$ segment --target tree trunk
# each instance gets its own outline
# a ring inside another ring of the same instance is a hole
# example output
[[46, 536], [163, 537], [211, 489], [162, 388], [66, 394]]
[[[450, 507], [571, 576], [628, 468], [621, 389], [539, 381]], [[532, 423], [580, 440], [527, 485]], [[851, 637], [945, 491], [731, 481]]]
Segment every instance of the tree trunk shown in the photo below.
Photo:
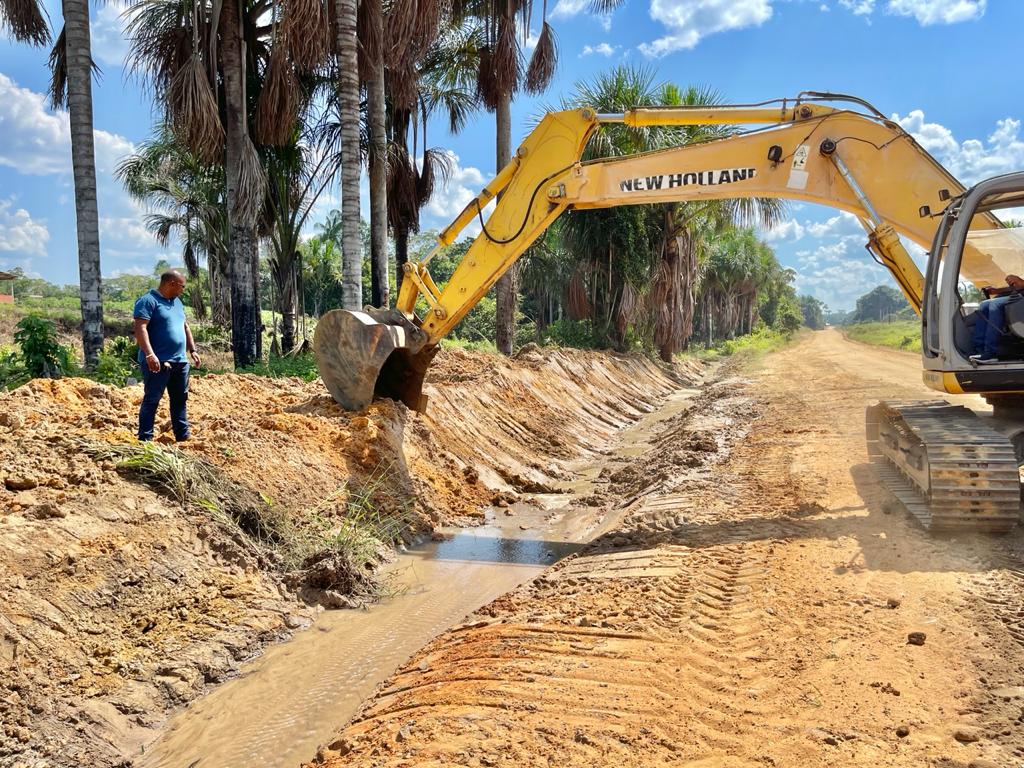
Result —
[[260, 321], [258, 295], [255, 289], [258, 271], [254, 272], [257, 249], [253, 217], [240, 195], [240, 174], [247, 140], [246, 117], [244, 93], [245, 64], [243, 54], [238, 0], [224, 0], [220, 25], [222, 32], [221, 52], [224, 75], [224, 88], [226, 111], [226, 145], [225, 163], [229, 228], [228, 251], [230, 271], [232, 321], [232, 341], [235, 367], [239, 368], [253, 366], [259, 359], [259, 331]]
[[390, 292], [388, 268], [387, 219], [387, 149], [384, 66], [378, 61], [373, 81], [366, 82], [367, 93], [370, 147], [369, 167], [370, 207], [371, 291], [371, 303], [376, 307], [387, 307], [390, 303]]
[[297, 290], [294, 263], [280, 276], [278, 282], [279, 290], [278, 294], [280, 303], [278, 309], [281, 315], [281, 349], [283, 354], [287, 354], [292, 351], [295, 345], [295, 333], [298, 310]]
[[[515, 263], [496, 283], [496, 345], [499, 352], [506, 355], [512, 355], [515, 338], [515, 325], [518, 300], [518, 267]], [[505, 94], [499, 100], [496, 110], [496, 172], [500, 172], [511, 160], [511, 94]]]
[[84, 0], [63, 0], [67, 67], [67, 98], [70, 116], [70, 129], [75, 196], [83, 346], [86, 369], [94, 368], [103, 346], [103, 317], [94, 144], [93, 115], [91, 86], [92, 66], [88, 2]]
[[396, 290], [400, 290], [404, 273], [403, 268], [408, 261], [408, 227], [402, 223], [394, 230], [396, 269], [396, 280], [397, 286]]
[[229, 263], [226, 253], [212, 263], [208, 257], [208, 273], [210, 278], [211, 314], [211, 319], [214, 324], [226, 328], [231, 325], [231, 307]]
[[337, 84], [341, 127], [342, 267], [342, 300], [344, 309], [357, 310], [362, 308], [362, 261], [360, 229], [360, 201], [359, 197], [360, 163], [359, 131], [360, 127], [360, 96], [357, 55], [357, 0], [335, 0], [339, 75]]

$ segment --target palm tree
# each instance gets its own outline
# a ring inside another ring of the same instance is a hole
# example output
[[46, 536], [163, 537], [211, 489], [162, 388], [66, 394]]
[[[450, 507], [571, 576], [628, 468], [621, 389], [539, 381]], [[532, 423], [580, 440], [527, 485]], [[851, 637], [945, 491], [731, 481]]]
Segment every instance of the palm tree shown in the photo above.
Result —
[[[66, 106], [69, 112], [78, 246], [83, 348], [86, 368], [94, 367], [103, 345], [103, 314], [93, 126], [91, 80], [94, 65], [91, 54], [88, 0], [62, 0], [64, 26], [50, 55], [50, 65], [52, 72], [51, 101], [55, 109]], [[6, 27], [15, 40], [36, 45], [46, 45], [50, 37], [43, 11], [36, 0], [0, 0], [0, 26]]]
[[[166, 126], [152, 139], [141, 144], [136, 152], [121, 162], [116, 169], [116, 174], [131, 195], [148, 206], [150, 211], [146, 218], [146, 226], [163, 246], [174, 236], [181, 242], [183, 260], [190, 277], [195, 281], [200, 276], [198, 258], [205, 257], [210, 285], [210, 308], [213, 321], [225, 328], [231, 324], [229, 269], [227, 248], [228, 230], [226, 211], [224, 204], [225, 181], [223, 168], [203, 162], [179, 143]], [[202, 306], [200, 285], [193, 281], [192, 305], [201, 318]]]
[[358, 72], [358, 49], [357, 26], [358, 0], [333, 0], [335, 14], [336, 82], [341, 148], [340, 178], [342, 222], [343, 307], [350, 310], [362, 308], [362, 245], [359, 235], [360, 211], [359, 187], [360, 175], [360, 94]]
[[[735, 224], [759, 222], [768, 228], [782, 217], [785, 206], [775, 199], [702, 201], [632, 208], [572, 212], [567, 216], [565, 230], [567, 242], [582, 258], [586, 268], [575, 276], [576, 282], [590, 284], [590, 301], [585, 305], [600, 340], [609, 337], [620, 349], [625, 343], [628, 326], [647, 323], [658, 351], [665, 361], [684, 347], [692, 334], [698, 264], [716, 234]], [[669, 83], [656, 84], [652, 69], [618, 66], [596, 77], [592, 83], [581, 83], [565, 107], [589, 106], [603, 112], [618, 112], [636, 106], [688, 106], [717, 103], [720, 99], [713, 91], [692, 87], [684, 91]], [[701, 126], [632, 128], [615, 124], [602, 126], [588, 145], [585, 159], [633, 154], [723, 137], [732, 131], [727, 127]]]
[[437, 179], [446, 180], [451, 169], [451, 156], [441, 149], [428, 147], [427, 129], [430, 118], [440, 115], [447, 119], [449, 131], [455, 135], [463, 129], [469, 117], [479, 106], [475, 84], [481, 32], [478, 25], [466, 21], [446, 28], [421, 54], [414, 71], [404, 76], [414, 78], [411, 83], [402, 80], [400, 71], [392, 75], [389, 102], [391, 132], [388, 155], [388, 222], [394, 234], [397, 283], [401, 285], [403, 266], [408, 259], [408, 235], [419, 231], [419, 210], [431, 199]]
[[206, 162], [222, 164], [225, 170], [229, 260], [231, 268], [232, 341], [236, 367], [250, 366], [259, 359], [261, 350], [257, 225], [267, 197], [267, 171], [254, 139], [263, 147], [287, 145], [295, 139], [297, 125], [311, 104], [311, 93], [298, 78], [316, 72], [326, 61], [330, 47], [328, 12], [323, 0], [293, 0], [285, 4], [274, 0], [142, 0], [133, 9], [127, 32], [132, 43], [129, 61], [132, 68], [148, 77], [169, 124], [188, 149]]
[[[481, 0], [469, 9], [483, 24], [485, 40], [479, 59], [478, 90], [485, 107], [496, 115], [496, 171], [501, 171], [512, 159], [511, 104], [515, 94], [524, 86], [529, 93], [537, 95], [546, 90], [557, 68], [557, 50], [553, 30], [546, 21], [547, 1], [543, 3], [542, 30], [524, 76], [523, 69], [523, 54], [516, 32], [517, 20], [525, 38], [529, 34], [534, 0]], [[496, 282], [497, 314], [496, 345], [503, 354], [511, 354], [514, 340], [514, 330], [518, 299], [519, 265], [514, 265]], [[620, 5], [622, 0], [592, 0], [591, 9], [598, 13], [608, 13]]]
[[271, 148], [268, 152], [268, 175], [270, 182], [266, 215], [269, 221], [271, 258], [270, 266], [277, 297], [276, 307], [282, 318], [281, 350], [286, 354], [295, 347], [296, 319], [299, 313], [300, 282], [302, 274], [300, 244], [300, 234], [310, 213], [331, 177], [321, 172], [329, 157], [321, 153], [315, 163], [316, 154], [295, 142], [288, 146]]

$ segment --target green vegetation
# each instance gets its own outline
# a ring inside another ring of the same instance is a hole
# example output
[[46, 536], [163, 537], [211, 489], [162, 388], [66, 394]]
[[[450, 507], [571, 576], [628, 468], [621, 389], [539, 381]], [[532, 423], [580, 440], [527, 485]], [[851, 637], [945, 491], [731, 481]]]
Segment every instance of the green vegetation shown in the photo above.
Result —
[[735, 356], [753, 360], [782, 347], [794, 340], [794, 334], [762, 326], [752, 333], [733, 339], [724, 341], [708, 349], [697, 350], [693, 353], [699, 358], [705, 360], [716, 360], [726, 357]]
[[274, 564], [279, 570], [289, 574], [296, 588], [307, 586], [322, 590], [336, 589], [348, 594], [379, 597], [383, 594], [382, 586], [373, 573], [373, 566], [379, 564], [384, 547], [397, 543], [411, 522], [408, 512], [383, 511], [374, 501], [388, 473], [387, 467], [373, 474], [364, 485], [345, 484], [312, 509], [287, 511], [261, 492], [233, 480], [214, 464], [173, 447], [152, 443], [112, 444], [84, 442], [81, 449], [98, 460], [112, 460], [120, 471], [133, 476], [180, 504], [183, 509], [209, 518], [226, 527], [239, 530], [254, 554]]
[[897, 320], [892, 322], [874, 322], [860, 323], [847, 326], [843, 329], [848, 338], [865, 343], [908, 351], [921, 352], [921, 326], [917, 320]]
[[51, 321], [35, 315], [24, 316], [17, 324], [13, 339], [21, 349], [20, 362], [28, 376], [34, 378], [41, 377], [58, 378], [64, 373], [74, 370], [73, 354], [70, 349], [58, 343], [56, 329]]

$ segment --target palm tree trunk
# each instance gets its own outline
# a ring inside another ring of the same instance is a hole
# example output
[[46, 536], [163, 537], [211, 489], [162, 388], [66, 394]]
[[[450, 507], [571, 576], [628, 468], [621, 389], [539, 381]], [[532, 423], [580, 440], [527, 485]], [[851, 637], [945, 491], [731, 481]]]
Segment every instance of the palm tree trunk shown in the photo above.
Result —
[[92, 66], [88, 1], [84, 0], [63, 0], [67, 70], [67, 98], [70, 116], [70, 127], [75, 195], [83, 345], [86, 368], [94, 368], [103, 345], [103, 317], [94, 144], [93, 115], [91, 86]]
[[362, 260], [360, 230], [360, 202], [359, 197], [360, 163], [359, 149], [360, 97], [358, 76], [357, 0], [334, 0], [336, 13], [338, 64], [338, 95], [341, 130], [341, 143], [342, 251], [342, 300], [344, 309], [359, 310], [362, 304]]
[[208, 270], [210, 279], [211, 307], [211, 319], [214, 324], [227, 328], [231, 323], [231, 305], [229, 264], [227, 254], [223, 254], [214, 263], [208, 257]]
[[232, 323], [232, 341], [235, 367], [250, 367], [259, 360], [259, 333], [260, 317], [257, 290], [258, 271], [254, 269], [257, 250], [254, 222], [249, 220], [241, 193], [240, 178], [247, 135], [244, 96], [245, 64], [243, 60], [238, 0], [224, 0], [220, 27], [222, 31], [221, 53], [224, 73], [224, 89], [226, 109], [226, 148], [225, 163], [229, 228], [228, 253], [230, 268]]
[[[518, 268], [514, 265], [496, 282], [496, 345], [499, 352], [506, 355], [512, 355], [515, 337], [515, 324], [518, 294]], [[498, 103], [496, 110], [496, 172], [500, 172], [511, 160], [511, 94], [503, 94]]]
[[279, 281], [279, 295], [280, 303], [279, 310], [281, 314], [281, 348], [283, 355], [291, 352], [295, 345], [295, 334], [298, 306], [294, 262], [285, 272]]
[[387, 149], [384, 69], [382, 63], [378, 61], [374, 78], [367, 83], [370, 148], [369, 171], [370, 199], [371, 296], [371, 303], [376, 307], [387, 307], [390, 303], [390, 292], [388, 268], [387, 231]]

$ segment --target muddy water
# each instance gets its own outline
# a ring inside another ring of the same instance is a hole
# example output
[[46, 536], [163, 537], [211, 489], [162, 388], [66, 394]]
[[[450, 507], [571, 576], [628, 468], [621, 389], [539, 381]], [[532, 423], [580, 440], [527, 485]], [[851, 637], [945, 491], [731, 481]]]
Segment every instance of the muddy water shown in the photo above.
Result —
[[[366, 611], [328, 611], [318, 618], [314, 626], [285, 644], [273, 647], [246, 668], [241, 676], [221, 686], [171, 719], [161, 737], [147, 748], [136, 764], [144, 768], [221, 768], [239, 766], [295, 766], [313, 757], [318, 746], [328, 742], [374, 688], [428, 641], [491, 600], [540, 574], [546, 567], [573, 552], [617, 522], [599, 509], [571, 507], [573, 496], [593, 492], [593, 482], [606, 462], [591, 460], [574, 467], [580, 479], [566, 486], [568, 493], [541, 496], [536, 507], [517, 505], [512, 510], [495, 510], [483, 527], [450, 531], [447, 540], [429, 543], [403, 554], [391, 570], [395, 596]], [[621, 434], [609, 458], [641, 454], [656, 424], [685, 409], [694, 391], [684, 389]]]

